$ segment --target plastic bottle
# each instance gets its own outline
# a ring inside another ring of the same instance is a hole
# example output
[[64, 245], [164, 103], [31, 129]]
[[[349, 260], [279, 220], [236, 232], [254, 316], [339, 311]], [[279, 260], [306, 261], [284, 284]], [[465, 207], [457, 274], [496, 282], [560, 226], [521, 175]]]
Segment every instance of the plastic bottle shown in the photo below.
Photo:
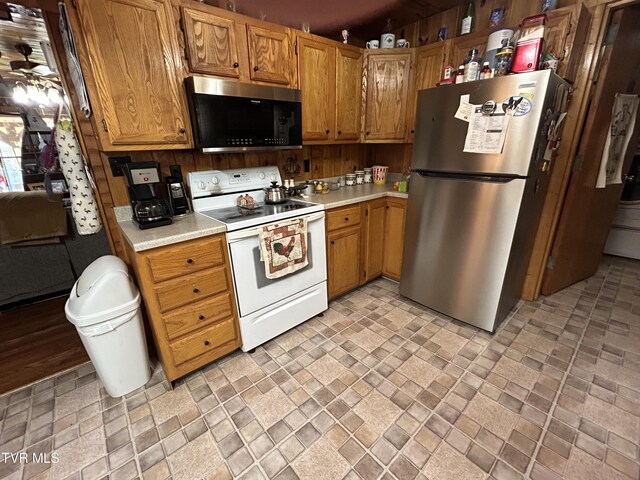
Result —
[[465, 69], [465, 82], [473, 81], [478, 79], [480, 74], [481, 68], [481, 63], [482, 59], [478, 55], [478, 49], [474, 49], [470, 51], [470, 58]]
[[465, 69], [464, 65], [460, 65], [457, 72], [456, 77], [456, 79], [455, 83], [458, 84], [463, 83], [465, 80]]
[[473, 27], [475, 12], [473, 1], [474, 0], [470, 0], [466, 9], [465, 14], [462, 20], [461, 29], [461, 35], [469, 34], [472, 31]]
[[489, 62], [484, 62], [483, 67], [480, 73], [480, 79], [487, 79], [492, 78], [493, 74]]

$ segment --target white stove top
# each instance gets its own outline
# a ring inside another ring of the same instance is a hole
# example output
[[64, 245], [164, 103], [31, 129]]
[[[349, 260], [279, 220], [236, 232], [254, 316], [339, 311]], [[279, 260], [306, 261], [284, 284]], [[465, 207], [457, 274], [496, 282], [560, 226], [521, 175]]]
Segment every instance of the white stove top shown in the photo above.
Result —
[[[305, 201], [301, 199], [288, 199], [282, 204], [264, 204], [264, 188], [271, 185], [272, 180], [281, 184], [281, 178], [277, 167], [260, 167], [258, 168], [196, 172], [189, 173], [189, 183], [194, 210], [201, 214], [226, 224], [228, 231], [234, 231], [255, 226], [273, 223], [289, 218], [302, 216], [315, 212], [325, 210], [323, 205]], [[252, 209], [237, 207], [237, 197], [246, 194], [253, 197], [256, 208]]]

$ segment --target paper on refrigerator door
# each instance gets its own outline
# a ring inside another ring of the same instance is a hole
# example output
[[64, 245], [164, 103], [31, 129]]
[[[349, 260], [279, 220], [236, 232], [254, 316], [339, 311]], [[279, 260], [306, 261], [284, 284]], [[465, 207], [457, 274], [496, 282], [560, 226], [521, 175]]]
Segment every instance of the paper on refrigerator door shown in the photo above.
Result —
[[470, 119], [463, 151], [467, 153], [496, 154], [502, 153], [508, 127], [511, 116], [503, 113], [491, 115], [483, 114], [480, 107], [476, 107]]
[[454, 116], [456, 118], [464, 121], [469, 122], [474, 110], [477, 107], [474, 105], [469, 103], [470, 95], [466, 94], [467, 95], [461, 95], [460, 99], [460, 103], [458, 108]]

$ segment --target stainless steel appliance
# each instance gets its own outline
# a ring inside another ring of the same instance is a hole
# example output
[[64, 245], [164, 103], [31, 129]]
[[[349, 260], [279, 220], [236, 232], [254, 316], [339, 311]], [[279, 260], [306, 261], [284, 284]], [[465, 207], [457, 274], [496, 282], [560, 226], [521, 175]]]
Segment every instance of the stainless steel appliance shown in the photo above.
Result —
[[[557, 124], [560, 113], [566, 111], [569, 91], [568, 84], [550, 71], [546, 70], [424, 90], [418, 96], [416, 134], [413, 151], [411, 185], [408, 203], [400, 293], [439, 312], [492, 332], [508, 314], [520, 296], [548, 183], [549, 173], [548, 136]], [[504, 114], [503, 107], [511, 113], [501, 154], [465, 153], [464, 149], [469, 123], [455, 117], [464, 101], [482, 107], [486, 115]]]
[[240, 83], [233, 81], [197, 76], [186, 78], [186, 85], [196, 147], [206, 153], [302, 148], [301, 95], [300, 90]]
[[[278, 204], [265, 204], [265, 189], [273, 182], [282, 182], [277, 166], [245, 169], [199, 172], [190, 172], [189, 183], [195, 212], [217, 220], [226, 224], [228, 248], [230, 255], [244, 351], [250, 350], [320, 313], [328, 308], [324, 213], [322, 205], [290, 199]], [[308, 265], [300, 270], [276, 279], [267, 279], [265, 272], [265, 266], [260, 256], [259, 235], [262, 227], [273, 225], [286, 219], [303, 217], [307, 220], [307, 247]], [[252, 208], [237, 207], [237, 198], [249, 195], [253, 198]]]
[[182, 171], [180, 165], [170, 165], [171, 176], [167, 177], [167, 190], [172, 212], [174, 216], [181, 216], [191, 212], [189, 201], [183, 181]]
[[130, 162], [123, 166], [133, 213], [132, 219], [141, 230], [171, 224], [171, 207], [164, 196], [163, 185], [160, 179], [160, 168], [158, 162]]

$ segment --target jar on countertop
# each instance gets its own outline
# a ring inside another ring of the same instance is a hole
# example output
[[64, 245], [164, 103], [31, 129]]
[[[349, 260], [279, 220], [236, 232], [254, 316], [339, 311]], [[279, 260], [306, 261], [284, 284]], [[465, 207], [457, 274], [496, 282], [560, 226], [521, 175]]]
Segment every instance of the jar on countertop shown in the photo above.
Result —
[[369, 184], [373, 183], [373, 179], [372, 168], [364, 168], [364, 182], [365, 184]]
[[349, 173], [351, 174], [346, 174], [346, 187], [353, 186], [356, 184], [356, 174], [354, 173]]
[[355, 170], [356, 185], [360, 185], [364, 184], [364, 175], [365, 175], [363, 170], [357, 170], [356, 172]]

